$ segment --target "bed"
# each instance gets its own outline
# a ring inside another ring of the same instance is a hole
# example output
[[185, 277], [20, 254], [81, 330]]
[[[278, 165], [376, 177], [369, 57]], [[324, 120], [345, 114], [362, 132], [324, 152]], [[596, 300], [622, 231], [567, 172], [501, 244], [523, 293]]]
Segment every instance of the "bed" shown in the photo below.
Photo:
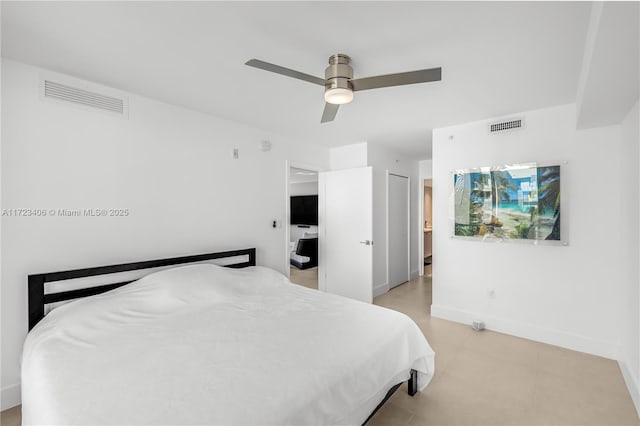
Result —
[[[24, 347], [22, 363], [23, 425], [50, 424], [80, 425], [153, 424], [238, 424], [249, 425], [364, 424], [402, 382], [409, 380], [410, 394], [426, 386], [434, 373], [434, 353], [416, 324], [402, 313], [291, 284], [281, 273], [255, 265], [255, 248], [29, 276], [29, 332]], [[139, 279], [50, 293], [46, 283], [141, 269], [173, 266]], [[246, 260], [221, 266], [193, 262], [240, 256]], [[76, 299], [52, 310], [45, 316], [46, 306], [68, 299]]]

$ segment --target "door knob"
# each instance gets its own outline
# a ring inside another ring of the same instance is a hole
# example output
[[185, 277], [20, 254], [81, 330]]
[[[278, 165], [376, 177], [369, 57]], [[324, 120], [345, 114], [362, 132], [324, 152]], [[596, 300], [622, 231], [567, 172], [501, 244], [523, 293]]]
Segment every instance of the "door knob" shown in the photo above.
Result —
[[366, 245], [373, 245], [373, 241], [369, 240], [364, 240], [366, 241], [362, 241], [359, 243]]

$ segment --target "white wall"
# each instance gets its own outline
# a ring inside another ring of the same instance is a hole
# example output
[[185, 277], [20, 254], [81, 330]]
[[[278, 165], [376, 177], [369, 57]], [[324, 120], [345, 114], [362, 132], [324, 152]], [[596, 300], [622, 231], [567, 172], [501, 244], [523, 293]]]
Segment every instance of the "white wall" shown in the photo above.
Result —
[[433, 170], [433, 161], [430, 159], [426, 160], [423, 160], [419, 161], [418, 166], [419, 164], [419, 170], [420, 178], [423, 180], [432, 178]]
[[[619, 125], [576, 132], [575, 104], [516, 114], [525, 117], [526, 128], [493, 136], [486, 130], [489, 120], [434, 130], [433, 155], [434, 235], [433, 315], [466, 323], [476, 318], [485, 319], [487, 328], [616, 359], [621, 342], [619, 311], [628, 280], [629, 260], [621, 238], [630, 226], [629, 214], [621, 207], [628, 198], [637, 197], [637, 159], [632, 168], [620, 166], [625, 153]], [[568, 160], [562, 167], [562, 225], [569, 241], [569, 247], [510, 243], [486, 243], [452, 239], [448, 209], [451, 180], [450, 171], [455, 169], [535, 161], [542, 162]], [[495, 288], [496, 299], [487, 298], [487, 288]]]
[[[271, 227], [273, 220], [285, 221], [286, 160], [327, 168], [329, 150], [291, 140], [253, 128], [130, 94], [130, 119], [126, 120], [40, 100], [38, 95], [39, 69], [4, 59], [2, 65], [2, 208], [127, 208], [131, 213], [126, 217], [2, 217], [2, 410], [19, 402], [19, 360], [27, 326], [26, 275], [34, 273], [236, 248], [257, 247], [257, 262], [282, 271], [286, 259], [282, 246], [285, 229]], [[261, 152], [258, 143], [266, 137], [274, 144], [271, 152]], [[240, 159], [231, 159], [232, 148], [239, 148]]]
[[368, 150], [368, 145], [365, 141], [361, 143], [353, 144], [329, 149], [329, 164], [331, 170], [337, 170], [361, 167], [366, 167], [368, 164], [367, 160]]
[[619, 200], [618, 207], [623, 215], [624, 223], [628, 224], [627, 228], [623, 230], [620, 237], [624, 248], [623, 252], [624, 260], [630, 267], [626, 269], [625, 288], [619, 310], [622, 335], [622, 342], [620, 354], [620, 366], [633, 399], [637, 410], [640, 416], [640, 290], [640, 228], [639, 223], [640, 217], [638, 185], [640, 181], [640, 175], [637, 168], [640, 163], [640, 141], [639, 104], [638, 101], [628, 114], [622, 124], [622, 136], [623, 150], [620, 168], [629, 171], [635, 184], [635, 191], [631, 192]]

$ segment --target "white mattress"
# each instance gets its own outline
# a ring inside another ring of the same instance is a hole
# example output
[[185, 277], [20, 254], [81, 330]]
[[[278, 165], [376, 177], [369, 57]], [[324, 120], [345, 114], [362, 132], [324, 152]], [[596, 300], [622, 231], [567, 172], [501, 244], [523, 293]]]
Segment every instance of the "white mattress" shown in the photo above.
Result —
[[30, 332], [24, 346], [22, 370], [23, 425], [47, 424], [82, 425], [153, 424], [161, 425], [230, 424], [260, 425], [361, 424], [393, 384], [407, 379], [411, 368], [418, 370], [418, 388], [426, 387], [434, 371], [434, 353], [416, 324], [406, 316], [394, 311], [290, 284], [284, 276], [268, 268], [256, 267], [237, 270], [208, 265], [192, 265], [159, 272], [116, 290], [70, 303], [54, 310]]

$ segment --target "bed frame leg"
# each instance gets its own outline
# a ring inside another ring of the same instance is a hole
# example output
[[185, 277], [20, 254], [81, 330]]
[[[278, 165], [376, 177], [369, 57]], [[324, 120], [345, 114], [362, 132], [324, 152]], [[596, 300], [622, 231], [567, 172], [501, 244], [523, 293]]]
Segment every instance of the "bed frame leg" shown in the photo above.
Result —
[[418, 385], [417, 384], [417, 371], [413, 369], [412, 369], [410, 373], [410, 377], [408, 383], [408, 394], [413, 397], [417, 392]]

